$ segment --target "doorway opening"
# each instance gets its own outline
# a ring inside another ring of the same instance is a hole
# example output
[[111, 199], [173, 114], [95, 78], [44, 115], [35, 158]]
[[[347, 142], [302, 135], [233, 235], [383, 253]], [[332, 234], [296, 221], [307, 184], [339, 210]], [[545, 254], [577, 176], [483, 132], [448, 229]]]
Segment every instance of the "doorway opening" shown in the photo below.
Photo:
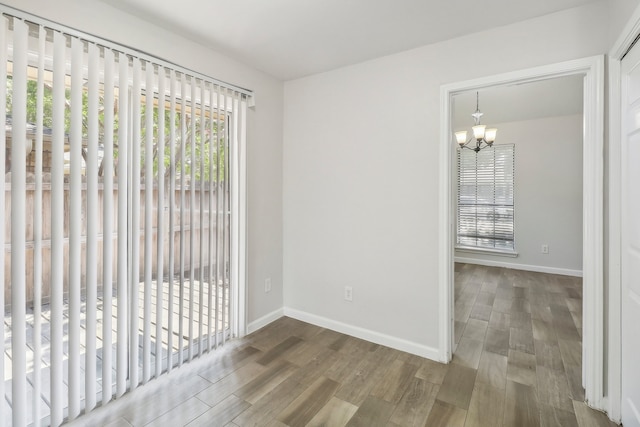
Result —
[[580, 76], [583, 81], [583, 109], [584, 115], [582, 157], [583, 177], [582, 190], [583, 200], [582, 255], [583, 277], [583, 319], [582, 382], [585, 389], [585, 399], [591, 407], [603, 409], [603, 391], [604, 351], [603, 344], [603, 306], [598, 303], [603, 297], [603, 157], [603, 87], [604, 59], [598, 56], [473, 80], [441, 86], [441, 177], [440, 251], [442, 255], [440, 267], [440, 293], [441, 317], [440, 340], [441, 360], [448, 362], [452, 357], [455, 340], [454, 333], [454, 256], [455, 238], [454, 229], [455, 193], [453, 184], [456, 180], [453, 162], [456, 148], [452, 139], [453, 99], [455, 95], [470, 91], [477, 91], [489, 88], [543, 81], [568, 76]]

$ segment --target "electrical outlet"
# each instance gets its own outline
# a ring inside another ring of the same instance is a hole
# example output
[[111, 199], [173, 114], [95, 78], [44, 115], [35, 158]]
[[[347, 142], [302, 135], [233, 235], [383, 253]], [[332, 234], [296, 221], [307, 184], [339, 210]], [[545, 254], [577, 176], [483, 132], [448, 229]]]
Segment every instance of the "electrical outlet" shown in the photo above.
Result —
[[347, 301], [352, 301], [353, 295], [353, 288], [350, 286], [346, 286], [344, 290], [344, 299]]
[[270, 278], [266, 278], [265, 281], [265, 293], [267, 293], [271, 291], [271, 280]]
[[541, 253], [546, 254], [550, 253], [549, 252], [549, 246], [547, 244], [543, 244], [541, 247]]

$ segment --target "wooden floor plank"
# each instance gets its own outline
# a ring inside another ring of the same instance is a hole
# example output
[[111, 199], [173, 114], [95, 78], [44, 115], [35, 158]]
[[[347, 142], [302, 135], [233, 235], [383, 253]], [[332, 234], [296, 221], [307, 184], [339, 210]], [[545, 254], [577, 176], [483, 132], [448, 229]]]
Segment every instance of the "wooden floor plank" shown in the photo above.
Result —
[[530, 354], [510, 349], [508, 358], [507, 379], [513, 381], [526, 385], [537, 387], [536, 359], [535, 355]]
[[540, 427], [579, 427], [576, 418], [575, 413], [561, 410], [545, 404], [540, 404]]
[[448, 369], [448, 365], [436, 362], [428, 359], [424, 359], [421, 364], [415, 376], [422, 379], [435, 384], [442, 384], [445, 376]]
[[505, 400], [505, 388], [496, 388], [480, 382], [476, 382], [472, 395], [466, 418], [465, 427], [478, 427], [491, 426], [498, 427], [502, 426]]
[[359, 407], [333, 396], [325, 405], [311, 420], [307, 425], [309, 427], [326, 427], [331, 426], [340, 427], [344, 427], [358, 410]]
[[511, 327], [510, 330], [509, 344], [509, 348], [515, 350], [531, 354], [535, 354], [534, 342], [533, 337], [533, 333], [531, 328], [523, 329]]
[[439, 390], [437, 398], [442, 402], [449, 403], [465, 410], [468, 408], [476, 377], [477, 370], [468, 367], [452, 363], [449, 367], [448, 371]]
[[490, 352], [505, 356], [508, 356], [509, 348], [510, 334], [509, 330], [502, 330], [496, 329], [489, 327], [487, 331], [486, 337], [484, 341], [484, 350]]
[[286, 352], [298, 345], [302, 342], [301, 338], [295, 336], [291, 336], [286, 339], [262, 355], [256, 362], [263, 365], [267, 365], [275, 360], [282, 357]]
[[309, 355], [306, 363], [304, 363], [292, 374], [291, 379], [305, 385], [309, 385], [319, 378], [320, 376], [324, 375], [327, 370], [333, 366], [340, 357], [337, 352], [328, 348], [321, 348], [313, 355]]
[[290, 376], [295, 371], [295, 365], [283, 360], [280, 360], [271, 365], [260, 374], [252, 380], [238, 389], [234, 393], [237, 397], [241, 398], [252, 404], [253, 404], [262, 398]]
[[210, 407], [198, 399], [193, 397], [162, 415], [145, 425], [149, 427], [162, 427], [174, 425], [183, 425], [188, 424], [199, 417], [210, 409]]
[[396, 359], [392, 362], [390, 367], [387, 371], [382, 379], [378, 382], [377, 386], [372, 389], [371, 396], [379, 398], [395, 405], [399, 402], [415, 374], [417, 370], [416, 366], [408, 364]]
[[232, 420], [248, 408], [251, 404], [233, 395], [230, 395], [213, 407], [205, 412], [193, 421], [186, 425], [189, 427], [203, 426], [213, 426], [224, 425]]
[[394, 409], [394, 405], [381, 399], [370, 396], [366, 399], [346, 425], [348, 427], [381, 427], [386, 425], [390, 418]]
[[564, 366], [559, 346], [556, 341], [548, 341], [534, 340], [535, 353], [537, 366], [543, 366], [555, 370], [563, 370]]
[[308, 387], [287, 379], [280, 384], [236, 417], [233, 422], [239, 426], [245, 427], [252, 426], [261, 426], [268, 425], [270, 421], [283, 425], [280, 421], [276, 420], [277, 415]]
[[223, 378], [217, 381], [196, 395], [196, 397], [213, 407], [240, 388], [253, 380], [267, 369], [265, 366], [253, 362], [245, 365], [234, 371]]
[[476, 383], [482, 383], [500, 389], [504, 389], [506, 385], [508, 358], [502, 355], [485, 351], [484, 351], [481, 357], [476, 379]]
[[555, 342], [557, 341], [557, 336], [554, 328], [552, 323], [543, 321], [538, 319], [532, 319], [533, 333], [535, 340]]
[[547, 368], [543, 366], [537, 366], [538, 395], [539, 401], [559, 409], [569, 411], [573, 411], [573, 404], [570, 395], [570, 391], [564, 370], [560, 371]]
[[504, 419], [503, 426], [537, 427], [540, 423], [538, 400], [537, 401], [536, 390], [532, 387], [509, 380], [507, 383], [505, 401]]
[[602, 412], [597, 411], [590, 408], [583, 402], [573, 401], [574, 411], [577, 421], [579, 427], [614, 427], [617, 425], [609, 420], [606, 415]]
[[491, 314], [488, 326], [494, 329], [508, 332], [510, 327], [510, 314], [504, 313], [498, 312], [500, 311], [493, 310]]
[[439, 390], [439, 386], [422, 379], [414, 377], [407, 387], [406, 391], [397, 405], [390, 419], [390, 423], [405, 427], [418, 426], [420, 427], [424, 426], [435, 400]]
[[454, 363], [474, 369], [478, 367], [484, 344], [484, 342], [470, 339], [463, 336], [454, 354], [453, 361]]
[[466, 419], [467, 411], [456, 406], [439, 400], [436, 400], [431, 410], [428, 418], [425, 427], [463, 427]]
[[388, 369], [395, 356], [393, 353], [385, 352], [377, 353], [369, 354], [356, 366], [354, 370], [345, 377], [340, 380], [342, 387], [336, 392], [336, 397], [351, 403], [359, 407], [368, 396], [372, 388], [381, 381]]
[[320, 411], [331, 398], [341, 384], [326, 377], [321, 377], [303, 392], [278, 415], [277, 419], [285, 424], [293, 427], [304, 426]]
[[474, 318], [470, 318], [466, 325], [462, 336], [469, 339], [479, 341], [484, 341], [488, 325], [488, 321], [479, 320]]

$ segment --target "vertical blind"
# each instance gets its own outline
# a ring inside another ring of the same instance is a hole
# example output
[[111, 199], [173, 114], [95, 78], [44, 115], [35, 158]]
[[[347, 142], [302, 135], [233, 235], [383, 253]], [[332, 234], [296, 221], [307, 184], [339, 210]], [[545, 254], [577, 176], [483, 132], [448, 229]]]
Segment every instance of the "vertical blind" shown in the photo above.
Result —
[[457, 231], [457, 245], [461, 247], [469, 247], [505, 250], [514, 250], [514, 144], [501, 144], [486, 148], [478, 152], [459, 149], [457, 154], [458, 168]]
[[249, 92], [92, 37], [87, 37], [31, 16], [18, 17], [12, 9], [0, 14], [0, 117], [7, 119], [0, 131], [0, 185], [2, 258], [0, 267], [5, 289], [0, 293], [3, 327], [0, 339], [1, 409], [0, 425], [56, 425], [75, 418], [219, 346], [238, 329], [242, 255], [242, 213], [240, 197], [244, 183], [239, 169], [244, 160], [246, 110]]

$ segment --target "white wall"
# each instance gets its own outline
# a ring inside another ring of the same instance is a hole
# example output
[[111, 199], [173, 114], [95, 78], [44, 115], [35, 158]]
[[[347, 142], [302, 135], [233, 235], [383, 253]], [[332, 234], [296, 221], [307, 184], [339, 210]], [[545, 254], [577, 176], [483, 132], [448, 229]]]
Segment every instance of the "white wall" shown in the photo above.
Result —
[[[490, 123], [499, 129], [499, 139], [496, 143], [515, 143], [515, 234], [517, 258], [456, 251], [456, 257], [464, 258], [464, 262], [495, 263], [516, 268], [576, 275], [582, 271], [582, 136], [583, 119], [582, 114], [505, 123]], [[541, 244], [549, 245], [549, 254], [541, 254]], [[457, 123], [456, 128], [461, 128], [463, 124]]]
[[[282, 134], [283, 88], [282, 82], [219, 54], [203, 46], [95, 0], [3, 0], [5, 4], [91, 34], [126, 45], [232, 84], [254, 90], [256, 96], [257, 106], [249, 111], [248, 122], [248, 267], [249, 273], [248, 322], [257, 319], [282, 307]], [[264, 294], [264, 277], [272, 277], [272, 293]]]
[[[439, 325], [438, 268], [439, 104], [439, 91], [442, 84], [603, 53], [607, 51], [607, 25], [602, 25], [601, 16], [606, 15], [608, 2], [605, 1], [448, 41], [285, 83], [284, 144], [284, 256], [285, 307], [298, 314], [303, 313], [344, 328], [370, 332], [391, 343], [412, 343], [412, 351], [436, 358]], [[353, 302], [343, 301], [344, 285], [353, 286]]]
[[621, 33], [624, 27], [636, 8], [640, 7], [640, 2], [637, 0], [615, 0], [609, 2], [609, 6], [608, 8], [609, 14], [608, 19], [609, 29], [608, 33], [609, 37], [609, 48], [614, 44]]

